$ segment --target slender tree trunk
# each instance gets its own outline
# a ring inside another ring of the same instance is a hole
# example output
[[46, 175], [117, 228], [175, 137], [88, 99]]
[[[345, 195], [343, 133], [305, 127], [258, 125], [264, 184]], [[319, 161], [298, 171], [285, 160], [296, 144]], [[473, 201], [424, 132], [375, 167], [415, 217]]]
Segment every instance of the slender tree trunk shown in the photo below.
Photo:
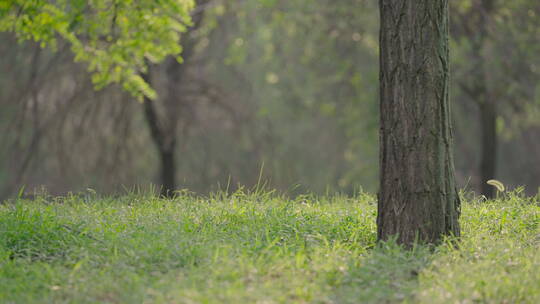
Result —
[[[144, 97], [144, 113], [150, 132], [151, 138], [157, 148], [160, 161], [160, 179], [161, 195], [167, 197], [171, 197], [175, 189], [176, 185], [175, 172], [176, 174], [176, 165], [174, 155], [176, 144], [175, 134], [169, 134], [166, 130], [160, 123], [158, 113], [154, 101]], [[151, 84], [151, 80], [149, 74], [145, 74], [141, 76], [146, 82]]]
[[495, 102], [492, 98], [489, 98], [489, 92], [486, 80], [484, 58], [482, 54], [482, 50], [484, 45], [484, 35], [483, 26], [479, 26], [479, 30], [478, 37], [472, 38], [471, 57], [473, 64], [471, 74], [473, 78], [470, 84], [462, 83], [461, 86], [469, 95], [472, 100], [478, 105], [480, 126], [481, 131], [480, 135], [481, 137], [479, 141], [481, 145], [480, 163], [478, 169], [479, 183], [480, 189], [482, 194], [489, 198], [493, 197], [495, 193], [494, 188], [485, 182], [496, 177], [497, 152], [498, 148], [497, 143], [496, 124], [497, 112]]
[[489, 16], [494, 8], [494, 0], [482, 0], [478, 2], [476, 9], [477, 13], [476, 24], [471, 32], [476, 34], [472, 39], [472, 46], [473, 58], [476, 62], [475, 70], [473, 74], [476, 79], [473, 81], [476, 85], [475, 91], [477, 94], [476, 100], [479, 106], [479, 111], [481, 126], [481, 157], [479, 169], [480, 181], [482, 194], [489, 198], [495, 197], [495, 188], [485, 182], [495, 178], [496, 170], [497, 152], [498, 148], [497, 144], [496, 121], [497, 114], [495, 102], [490, 96], [487, 81], [486, 61], [484, 55], [485, 42], [488, 36], [488, 26]]
[[164, 196], [169, 197], [173, 195], [176, 185], [176, 180], [175, 176], [176, 170], [176, 164], [174, 155], [175, 149], [175, 144], [173, 144], [170, 149], [166, 150], [160, 151], [161, 167], [161, 181], [162, 185], [161, 194]]
[[416, 241], [436, 243], [445, 235], [459, 236], [460, 232], [458, 221], [460, 210], [460, 202], [455, 184], [452, 148], [453, 144], [449, 99], [449, 85], [448, 0], [379, 0], [381, 18], [380, 39], [380, 186], [377, 223], [379, 240], [386, 240], [396, 235], [398, 243], [410, 246]]
[[[179, 109], [185, 101], [181, 99], [183, 95], [181, 86], [183, 82], [185, 71], [184, 65], [179, 63], [174, 58], [170, 58], [167, 62], [166, 74], [168, 78], [167, 97], [162, 103], [166, 110], [164, 115], [159, 115], [155, 102], [145, 97], [144, 104], [144, 110], [145, 116], [150, 132], [152, 140], [157, 148], [160, 161], [160, 177], [161, 195], [168, 197], [172, 196], [176, 187], [176, 169], [177, 169], [175, 157], [178, 117], [179, 113]], [[191, 34], [200, 27], [208, 1], [209, 0], [200, 0], [192, 13], [192, 18], [193, 24], [184, 35], [182, 42], [183, 48], [182, 57], [186, 62], [193, 56], [196, 40]], [[141, 76], [147, 83], [151, 83], [150, 74], [147, 73]]]
[[496, 120], [496, 108], [492, 101], [486, 100], [479, 105], [481, 120], [481, 132], [482, 140], [481, 138], [482, 145], [480, 170], [481, 182], [482, 187], [481, 188], [482, 194], [489, 198], [494, 197], [495, 193], [493, 186], [487, 184], [486, 181], [495, 178], [496, 171], [497, 147]]

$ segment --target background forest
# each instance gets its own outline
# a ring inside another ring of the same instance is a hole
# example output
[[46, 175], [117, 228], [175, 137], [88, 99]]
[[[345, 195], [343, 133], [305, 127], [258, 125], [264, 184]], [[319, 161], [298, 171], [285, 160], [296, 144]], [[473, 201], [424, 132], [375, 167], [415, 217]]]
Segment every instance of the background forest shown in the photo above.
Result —
[[[0, 33], [0, 199], [15, 195], [25, 184], [27, 190], [42, 186], [52, 193], [93, 189], [102, 193], [119, 191], [132, 185], [169, 184], [203, 193], [221, 188], [233, 190], [240, 185], [250, 187], [264, 180], [270, 188], [291, 193], [355, 192], [360, 188], [374, 193], [377, 189], [378, 150], [378, 10], [376, 1], [363, 0], [317, 1], [293, 0], [198, 0], [192, 25], [182, 39], [184, 64], [171, 59], [151, 67], [146, 79], [157, 91], [159, 98], [154, 102], [139, 102], [119, 86], [111, 86], [95, 91], [85, 65], [75, 62], [68, 46], [58, 43], [56, 52], [32, 42], [21, 43], [10, 33]], [[487, 179], [495, 178], [512, 187], [523, 185], [528, 193], [537, 193], [540, 182], [540, 11], [540, 2], [531, 0], [497, 1], [451, 0], [452, 99], [456, 152], [456, 170], [459, 186], [490, 196], [491, 189], [483, 187]]]

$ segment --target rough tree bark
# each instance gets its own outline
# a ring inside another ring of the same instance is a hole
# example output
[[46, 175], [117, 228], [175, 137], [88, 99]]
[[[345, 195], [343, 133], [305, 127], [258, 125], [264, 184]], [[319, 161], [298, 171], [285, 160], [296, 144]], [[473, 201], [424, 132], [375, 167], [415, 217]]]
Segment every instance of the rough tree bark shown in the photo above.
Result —
[[448, 0], [379, 0], [381, 22], [380, 36], [380, 186], [377, 223], [379, 240], [386, 240], [396, 235], [398, 243], [410, 246], [416, 242], [436, 243], [445, 235], [459, 236], [460, 232], [458, 221], [460, 210], [460, 202], [455, 183], [452, 149], [453, 143], [449, 99], [449, 63]]

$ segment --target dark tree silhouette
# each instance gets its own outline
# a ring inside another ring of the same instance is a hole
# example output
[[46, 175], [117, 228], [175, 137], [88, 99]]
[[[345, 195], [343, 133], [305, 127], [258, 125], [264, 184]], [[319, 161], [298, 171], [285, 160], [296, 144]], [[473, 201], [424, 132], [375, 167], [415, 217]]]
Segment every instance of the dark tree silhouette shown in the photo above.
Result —
[[[175, 153], [177, 145], [177, 126], [179, 117], [176, 117], [176, 110], [169, 113], [160, 113], [157, 108], [156, 102], [146, 97], [144, 99], [144, 111], [146, 122], [150, 132], [151, 138], [157, 149], [160, 162], [160, 179], [161, 195], [171, 197], [176, 187], [176, 173], [177, 165], [175, 157]], [[163, 64], [167, 64], [166, 73], [168, 79], [167, 96], [163, 102], [165, 108], [182, 108], [178, 106], [183, 104], [181, 88], [186, 70], [184, 65], [171, 58]], [[200, 26], [204, 15], [205, 8], [209, 0], [198, 1], [197, 6], [192, 13], [192, 25], [185, 34], [182, 42], [183, 48], [182, 57], [184, 61], [189, 61], [192, 57], [194, 53], [194, 49], [197, 41], [193, 34]], [[147, 83], [152, 84], [151, 73], [149, 72], [141, 76]]]

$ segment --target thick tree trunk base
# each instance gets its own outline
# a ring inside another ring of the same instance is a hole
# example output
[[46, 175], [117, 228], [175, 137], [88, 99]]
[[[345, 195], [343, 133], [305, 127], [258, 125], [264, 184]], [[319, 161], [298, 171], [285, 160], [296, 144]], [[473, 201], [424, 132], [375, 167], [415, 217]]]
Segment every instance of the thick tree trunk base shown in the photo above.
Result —
[[380, 36], [380, 166], [381, 170], [377, 220], [379, 241], [395, 237], [398, 243], [411, 246], [416, 242], [437, 243], [446, 235], [460, 236], [459, 222], [460, 202], [454, 179], [454, 164], [452, 152], [452, 132], [448, 91], [449, 75], [448, 32], [448, 0], [426, 0], [404, 1], [380, 0], [381, 23]]

